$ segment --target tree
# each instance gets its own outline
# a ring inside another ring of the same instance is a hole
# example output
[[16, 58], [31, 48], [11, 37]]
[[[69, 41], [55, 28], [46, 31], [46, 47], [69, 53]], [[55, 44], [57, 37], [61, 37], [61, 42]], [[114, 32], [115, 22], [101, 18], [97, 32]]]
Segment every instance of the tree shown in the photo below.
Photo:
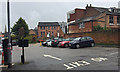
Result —
[[29, 33], [28, 25], [25, 21], [24, 18], [23, 20], [21, 16], [16, 23], [16, 25], [15, 23], [12, 29], [11, 27], [13, 34], [15, 34], [18, 38], [19, 34], [19, 29], [23, 27], [24, 29], [24, 37], [28, 35]]

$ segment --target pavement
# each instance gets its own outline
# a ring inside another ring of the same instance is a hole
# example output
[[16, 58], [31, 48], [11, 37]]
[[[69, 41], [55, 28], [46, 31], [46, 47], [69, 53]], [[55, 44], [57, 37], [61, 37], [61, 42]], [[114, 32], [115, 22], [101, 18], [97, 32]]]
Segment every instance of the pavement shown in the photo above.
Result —
[[13, 60], [14, 66], [13, 67], [9, 69], [6, 67], [2, 68], [3, 72], [5, 70], [84, 70], [82, 71], [89, 70], [108, 70], [112, 71], [113, 70], [115, 72], [115, 70], [118, 71], [118, 57], [119, 59], [118, 52], [118, 48], [114, 47], [89, 47], [77, 49], [62, 48], [54, 47], [55, 48], [49, 47], [44, 47], [39, 45], [39, 43], [37, 44], [30, 44], [30, 46], [26, 48], [25, 49], [25, 59], [26, 63], [24, 64], [21, 63], [21, 51], [22, 51], [20, 47], [15, 46], [13, 50]]

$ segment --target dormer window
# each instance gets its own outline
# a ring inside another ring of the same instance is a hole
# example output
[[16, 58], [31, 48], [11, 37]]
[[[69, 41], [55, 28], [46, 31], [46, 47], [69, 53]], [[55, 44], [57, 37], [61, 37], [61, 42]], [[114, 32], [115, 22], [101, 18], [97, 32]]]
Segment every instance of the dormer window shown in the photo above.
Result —
[[120, 24], [120, 16], [118, 16], [117, 19], [117, 24]]
[[113, 16], [109, 16], [109, 23], [112, 24], [113, 24]]

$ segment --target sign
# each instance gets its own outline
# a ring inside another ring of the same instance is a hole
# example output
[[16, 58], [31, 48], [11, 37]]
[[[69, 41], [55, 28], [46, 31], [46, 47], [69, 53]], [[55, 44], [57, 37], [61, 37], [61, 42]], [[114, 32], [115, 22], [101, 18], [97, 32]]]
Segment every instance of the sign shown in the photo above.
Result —
[[25, 39], [23, 40], [19, 40], [18, 42], [18, 46], [21, 47], [28, 47], [29, 45], [28, 41], [30, 41]]

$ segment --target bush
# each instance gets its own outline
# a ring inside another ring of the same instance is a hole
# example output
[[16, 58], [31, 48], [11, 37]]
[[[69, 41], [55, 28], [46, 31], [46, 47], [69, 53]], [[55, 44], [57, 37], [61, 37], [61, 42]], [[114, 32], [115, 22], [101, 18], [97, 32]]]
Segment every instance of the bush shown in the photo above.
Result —
[[28, 39], [29, 41], [29, 43], [37, 43], [37, 38], [36, 37], [32, 35], [29, 35], [27, 36], [23, 39]]
[[95, 26], [94, 27], [94, 31], [100, 31], [105, 29], [99, 25]]

